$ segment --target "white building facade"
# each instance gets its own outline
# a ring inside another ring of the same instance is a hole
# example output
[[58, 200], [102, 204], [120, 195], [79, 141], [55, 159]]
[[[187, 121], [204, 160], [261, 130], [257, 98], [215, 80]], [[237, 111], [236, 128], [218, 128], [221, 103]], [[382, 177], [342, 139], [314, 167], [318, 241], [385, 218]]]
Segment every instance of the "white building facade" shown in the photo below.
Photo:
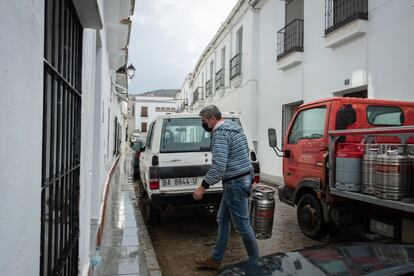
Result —
[[[262, 178], [269, 181], [282, 183], [282, 162], [268, 146], [267, 130], [274, 127], [277, 131], [279, 143], [296, 108], [302, 103], [318, 99], [336, 96], [347, 96], [405, 100], [414, 100], [413, 88], [414, 84], [414, 37], [410, 26], [414, 26], [414, 11], [413, 2], [409, 0], [396, 1], [368, 0], [343, 1], [323, 0], [314, 1], [294, 0], [286, 1], [274, 0], [239, 0], [235, 7], [199, 59], [193, 73], [190, 88], [193, 92], [192, 109], [197, 110], [210, 103], [216, 104], [223, 111], [240, 113], [243, 122], [254, 144], [261, 162]], [[209, 82], [213, 83], [211, 91]]]
[[165, 97], [153, 95], [149, 94], [150, 95], [137, 96], [131, 97], [131, 100], [135, 102], [135, 128], [139, 130], [144, 137], [146, 137], [148, 130], [149, 125], [160, 115], [164, 115], [168, 113], [175, 113], [177, 109], [177, 102], [174, 97]]
[[90, 257], [95, 254], [96, 241], [101, 222], [105, 193], [111, 169], [115, 165], [120, 152], [126, 148], [127, 79], [125, 70], [131, 25], [130, 17], [134, 8], [134, 0], [113, 0], [22, 1], [2, 1], [0, 12], [0, 32], [2, 39], [0, 43], [1, 92], [0, 111], [1, 116], [0, 177], [0, 265], [3, 275], [87, 275], [90, 268]]

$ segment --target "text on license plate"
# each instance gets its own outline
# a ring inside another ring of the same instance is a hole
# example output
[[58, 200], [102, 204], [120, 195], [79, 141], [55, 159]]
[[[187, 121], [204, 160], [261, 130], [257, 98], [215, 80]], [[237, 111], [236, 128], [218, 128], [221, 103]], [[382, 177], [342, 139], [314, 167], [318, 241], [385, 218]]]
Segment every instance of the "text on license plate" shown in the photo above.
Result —
[[180, 186], [189, 185], [193, 185], [197, 184], [197, 177], [192, 177], [190, 178], [183, 178], [165, 179], [161, 179], [163, 187], [164, 186]]

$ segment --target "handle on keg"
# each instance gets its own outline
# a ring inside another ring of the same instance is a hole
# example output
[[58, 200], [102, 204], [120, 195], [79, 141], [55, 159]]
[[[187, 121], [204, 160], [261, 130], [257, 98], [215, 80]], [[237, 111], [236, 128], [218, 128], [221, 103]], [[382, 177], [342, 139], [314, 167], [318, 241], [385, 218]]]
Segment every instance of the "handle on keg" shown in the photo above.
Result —
[[257, 192], [255, 192], [253, 197], [262, 198], [263, 198], [263, 193]]

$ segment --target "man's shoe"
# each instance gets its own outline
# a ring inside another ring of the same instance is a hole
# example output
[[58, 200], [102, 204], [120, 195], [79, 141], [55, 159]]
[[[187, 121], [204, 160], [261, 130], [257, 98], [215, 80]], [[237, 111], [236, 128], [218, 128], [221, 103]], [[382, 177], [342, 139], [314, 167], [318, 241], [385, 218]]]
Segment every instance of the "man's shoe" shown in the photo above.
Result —
[[197, 258], [194, 260], [196, 264], [198, 269], [209, 269], [217, 271], [220, 270], [221, 266], [221, 262], [214, 261], [211, 257], [206, 257], [208, 258]]

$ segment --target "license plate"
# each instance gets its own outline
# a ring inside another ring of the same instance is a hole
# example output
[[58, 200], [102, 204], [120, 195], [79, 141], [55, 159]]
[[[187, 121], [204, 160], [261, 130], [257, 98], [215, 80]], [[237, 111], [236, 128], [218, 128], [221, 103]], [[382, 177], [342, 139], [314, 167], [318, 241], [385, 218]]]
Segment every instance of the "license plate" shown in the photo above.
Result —
[[162, 185], [163, 186], [165, 187], [170, 186], [179, 186], [196, 185], [197, 183], [197, 177], [193, 177], [189, 178], [183, 178], [165, 179], [161, 179]]

